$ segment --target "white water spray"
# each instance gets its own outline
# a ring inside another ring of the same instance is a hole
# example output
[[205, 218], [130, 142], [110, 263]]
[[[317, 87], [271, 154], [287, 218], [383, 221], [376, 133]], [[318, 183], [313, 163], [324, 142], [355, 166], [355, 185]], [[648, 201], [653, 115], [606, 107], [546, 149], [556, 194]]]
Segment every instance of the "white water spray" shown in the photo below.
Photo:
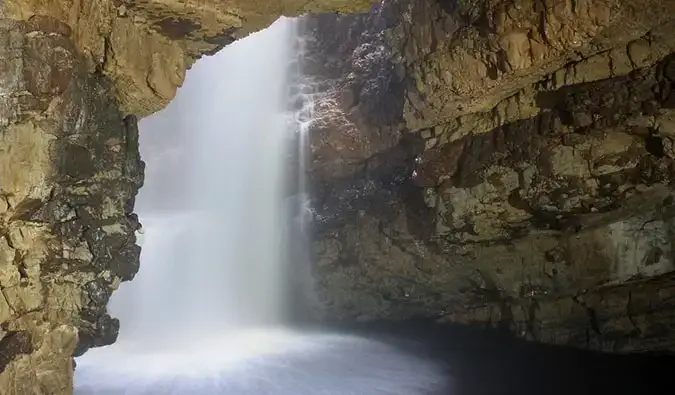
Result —
[[204, 335], [244, 328], [282, 324], [286, 307], [283, 286], [285, 243], [282, 225], [286, 218], [283, 206], [286, 129], [286, 71], [283, 65], [291, 62], [291, 41], [294, 36], [295, 25], [291, 19], [281, 19], [267, 31], [249, 37], [258, 43], [253, 53], [244, 41], [236, 42], [220, 53], [195, 64], [175, 100], [165, 112], [179, 112], [174, 125], [163, 123], [164, 111], [141, 122], [141, 146], [149, 171], [147, 178], [153, 177], [152, 168], [161, 170], [167, 161], [144, 151], [162, 145], [163, 133], [179, 132], [182, 139], [175, 148], [182, 151], [183, 160], [175, 173], [163, 174], [165, 183], [175, 184], [174, 190], [185, 189], [183, 200], [170, 214], [155, 214], [154, 204], [167, 198], [144, 188], [139, 195], [136, 208], [144, 223], [146, 243], [143, 248], [141, 273], [117, 295], [110, 305], [111, 312], [127, 324], [121, 329], [119, 343], [134, 342], [136, 347], [152, 344], [161, 344], [187, 333]]
[[[146, 183], [135, 205], [144, 226], [141, 270], [134, 281], [123, 285], [110, 302], [109, 312], [121, 320], [120, 338], [113, 346], [91, 350], [78, 360], [76, 372], [76, 395], [102, 394], [161, 395], [170, 394], [222, 395], [264, 394], [387, 395], [420, 394], [436, 382], [437, 372], [433, 366], [383, 344], [351, 336], [300, 333], [285, 328], [292, 288], [305, 287], [311, 274], [307, 271], [307, 187], [306, 183], [307, 137], [313, 106], [311, 84], [302, 83], [295, 21], [282, 18], [268, 29], [235, 43], [213, 57], [200, 60], [189, 73], [184, 86], [167, 109], [141, 122], [141, 151], [147, 163]], [[297, 174], [287, 174], [289, 141], [299, 141]], [[286, 181], [295, 178], [295, 197], [289, 204]]]

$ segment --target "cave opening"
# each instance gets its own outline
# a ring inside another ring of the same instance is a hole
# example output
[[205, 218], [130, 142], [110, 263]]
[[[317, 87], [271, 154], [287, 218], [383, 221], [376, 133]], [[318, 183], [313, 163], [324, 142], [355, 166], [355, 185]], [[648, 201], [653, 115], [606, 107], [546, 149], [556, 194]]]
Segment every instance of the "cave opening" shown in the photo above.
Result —
[[425, 394], [448, 384], [438, 364], [375, 338], [299, 323], [293, 318], [303, 315], [301, 305], [311, 306], [312, 291], [309, 264], [307, 189], [305, 171], [308, 129], [313, 119], [313, 86], [301, 75], [303, 44], [298, 20], [281, 18], [267, 29], [240, 40], [194, 65], [173, 102], [164, 110], [140, 122], [140, 151], [146, 163], [145, 182], [134, 205], [142, 225], [137, 242], [142, 245], [141, 267], [133, 282], [123, 284], [111, 299], [107, 311], [120, 319], [119, 337], [112, 346], [92, 349], [76, 360], [75, 389], [76, 395], [101, 394], [239, 394]]

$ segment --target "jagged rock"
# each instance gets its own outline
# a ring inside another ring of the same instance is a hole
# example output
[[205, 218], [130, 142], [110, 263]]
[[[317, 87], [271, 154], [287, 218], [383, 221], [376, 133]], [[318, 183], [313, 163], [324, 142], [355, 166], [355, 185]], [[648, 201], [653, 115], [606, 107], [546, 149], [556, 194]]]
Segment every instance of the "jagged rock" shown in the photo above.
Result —
[[115, 85], [115, 91], [122, 113], [146, 116], [166, 106], [182, 83], [186, 71], [196, 59], [205, 54], [213, 53], [235, 40], [267, 26], [281, 15], [291, 16], [311, 12], [328, 11], [351, 12], [367, 10], [373, 1], [367, 0], [287, 0], [271, 2], [267, 0], [241, 0], [225, 3], [220, 0], [207, 0], [196, 3], [177, 0], [162, 1], [144, 0], [95, 0], [84, 3], [61, 0], [6, 0], [2, 14], [5, 18], [36, 23], [47, 16], [63, 31], [72, 31], [73, 46], [86, 58], [86, 67], [91, 71], [97, 71], [109, 77]]
[[[120, 255], [113, 243], [94, 235], [112, 228], [123, 235], [124, 245], [134, 244], [133, 230], [127, 223], [124, 203], [134, 196], [142, 181], [142, 167], [138, 151], [136, 129], [129, 132], [106, 78], [86, 71], [84, 59], [74, 46], [71, 27], [47, 16], [32, 16], [28, 22], [3, 20], [1, 32], [7, 59], [16, 59], [0, 78], [3, 88], [2, 136], [4, 140], [0, 155], [3, 176], [0, 187], [6, 203], [1, 217], [3, 233], [1, 285], [3, 308], [1, 327], [25, 345], [13, 346], [18, 340], [8, 340], [7, 347], [13, 354], [2, 353], [9, 359], [3, 362], [0, 385], [6, 393], [68, 393], [72, 391], [72, 356], [76, 346], [78, 329], [90, 327], [95, 331], [102, 331], [101, 322], [110, 293], [124, 277], [119, 275], [107, 276], [112, 264], [96, 264], [110, 257], [122, 267], [138, 268], [138, 256]], [[85, 337], [79, 336], [80, 349], [95, 345], [109, 344], [117, 338], [115, 329], [106, 337], [94, 336], [89, 345]]]
[[[387, 1], [378, 12], [359, 16], [325, 16], [308, 21], [310, 70], [319, 90], [330, 98], [331, 108], [318, 107], [319, 119], [314, 132], [312, 174], [317, 227], [316, 241], [318, 289], [327, 319], [371, 319], [426, 315], [458, 322], [505, 326], [530, 339], [613, 351], [642, 350], [671, 347], [670, 332], [644, 328], [642, 333], [620, 319], [626, 291], [635, 288], [635, 298], [654, 292], [651, 283], [668, 284], [674, 265], [671, 240], [674, 163], [672, 159], [672, 83], [674, 4], [662, 0], [639, 4], [623, 1], [542, 3], [510, 2], [426, 1]], [[349, 111], [351, 107], [370, 108], [360, 89], [372, 80], [372, 67], [385, 70], [369, 112]], [[608, 299], [592, 308], [598, 324], [613, 327], [605, 331], [589, 327], [588, 306], [582, 295], [603, 295]], [[650, 321], [655, 308], [640, 303], [631, 314]], [[672, 314], [670, 302], [663, 300], [658, 315]]]

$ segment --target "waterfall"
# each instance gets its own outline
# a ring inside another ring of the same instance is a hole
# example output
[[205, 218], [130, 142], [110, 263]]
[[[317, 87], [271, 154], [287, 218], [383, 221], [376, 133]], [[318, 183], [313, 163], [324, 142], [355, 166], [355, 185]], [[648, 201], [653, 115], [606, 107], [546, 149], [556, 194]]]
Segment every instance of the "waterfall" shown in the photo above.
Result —
[[243, 40], [233, 43], [224, 51], [196, 63], [174, 101], [163, 111], [141, 121], [141, 151], [147, 166], [147, 184], [139, 193], [135, 208], [143, 222], [141, 269], [133, 282], [123, 284], [110, 302], [109, 311], [123, 322], [118, 340], [112, 347], [92, 350], [78, 362], [84, 367], [98, 355], [117, 350], [148, 356], [153, 353], [164, 354], [166, 349], [191, 348], [198, 339], [218, 337], [237, 338], [244, 329], [279, 326], [286, 323], [289, 299], [286, 280], [289, 237], [284, 227], [295, 208], [285, 203], [290, 134], [298, 128], [296, 112], [288, 109], [289, 68], [298, 63], [295, 58], [296, 20], [281, 18], [269, 28], [246, 39], [255, 42], [255, 52]]
[[437, 380], [436, 368], [424, 361], [400, 353], [391, 346], [353, 336], [290, 329], [290, 320], [312, 305], [309, 241], [311, 218], [306, 172], [309, 161], [308, 132], [313, 115], [314, 85], [302, 76], [303, 42], [294, 19], [281, 18], [269, 28], [232, 44], [218, 54], [197, 61], [173, 102], [163, 111], [141, 121], [141, 153], [147, 164], [146, 182], [137, 199], [136, 209], [143, 223], [141, 269], [133, 282], [122, 284], [109, 303], [110, 314], [121, 319], [119, 339], [113, 346], [93, 349], [77, 360], [75, 391], [76, 395], [164, 395], [169, 394], [226, 395], [260, 394], [393, 395], [422, 393]]
[[309, 131], [313, 120], [315, 98], [317, 94], [314, 89], [315, 85], [303, 72], [303, 68], [305, 52], [305, 41], [301, 31], [301, 23], [296, 23], [292, 48], [294, 55], [288, 70], [287, 112], [288, 120], [288, 128], [292, 133], [288, 151], [291, 155], [286, 163], [295, 163], [295, 174], [290, 174], [287, 180], [290, 196], [287, 200], [290, 216], [287, 228], [287, 238], [289, 269], [287, 276], [288, 283], [292, 292], [289, 296], [292, 306], [287, 313], [296, 319], [302, 319], [303, 312], [310, 311], [317, 302], [312, 291], [313, 287], [313, 281], [310, 269], [310, 240], [311, 226], [313, 214], [310, 208], [310, 200], [307, 174], [310, 157]]
[[[129, 298], [123, 305], [112, 302], [110, 308], [123, 321], [130, 324], [120, 332], [120, 342], [137, 339], [157, 341], [157, 319], [174, 321], [163, 329], [165, 335], [182, 337], [186, 333], [203, 333], [283, 323], [286, 299], [283, 287], [285, 243], [282, 226], [288, 215], [283, 204], [287, 129], [284, 120], [287, 116], [286, 102], [287, 72], [282, 65], [292, 62], [292, 40], [295, 36], [295, 20], [283, 18], [268, 29], [247, 39], [256, 42], [256, 51], [250, 51], [243, 41], [235, 42], [225, 51], [196, 63], [184, 86], [168, 111], [179, 110], [182, 124], [172, 126], [183, 136], [184, 164], [183, 173], [170, 181], [187, 190], [183, 205], [170, 217], [153, 215], [153, 205], [164, 198], [142, 189], [137, 200], [137, 211], [145, 223], [147, 243], [142, 258], [144, 267], [137, 280], [127, 285], [135, 291], [118, 295]], [[141, 149], [158, 143], [165, 131], [155, 122], [163, 117], [162, 113], [141, 122]], [[151, 154], [146, 154], [148, 168], [160, 168], [166, 161], [155, 161]], [[141, 312], [125, 320], [127, 313]], [[157, 273], [164, 273], [164, 278], [156, 278]], [[151, 281], [152, 285], [145, 286], [144, 281]]]

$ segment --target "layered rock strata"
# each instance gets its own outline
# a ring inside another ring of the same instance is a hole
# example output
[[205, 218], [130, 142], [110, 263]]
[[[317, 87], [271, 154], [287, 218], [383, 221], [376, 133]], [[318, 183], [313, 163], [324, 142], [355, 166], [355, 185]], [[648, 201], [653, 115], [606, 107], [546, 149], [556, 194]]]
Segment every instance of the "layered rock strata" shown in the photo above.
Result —
[[670, 33], [675, 25], [675, 4], [668, 2], [580, 1], [516, 2], [456, 2], [388, 1], [378, 11], [358, 16], [323, 16], [309, 20], [307, 34], [315, 61], [307, 63], [307, 73], [315, 75], [321, 92], [313, 140], [312, 177], [315, 189], [317, 273], [325, 317], [364, 320], [425, 315], [446, 321], [508, 327], [518, 335], [534, 340], [616, 351], [670, 348], [672, 343], [670, 281], [673, 270], [673, 135], [675, 43]]

